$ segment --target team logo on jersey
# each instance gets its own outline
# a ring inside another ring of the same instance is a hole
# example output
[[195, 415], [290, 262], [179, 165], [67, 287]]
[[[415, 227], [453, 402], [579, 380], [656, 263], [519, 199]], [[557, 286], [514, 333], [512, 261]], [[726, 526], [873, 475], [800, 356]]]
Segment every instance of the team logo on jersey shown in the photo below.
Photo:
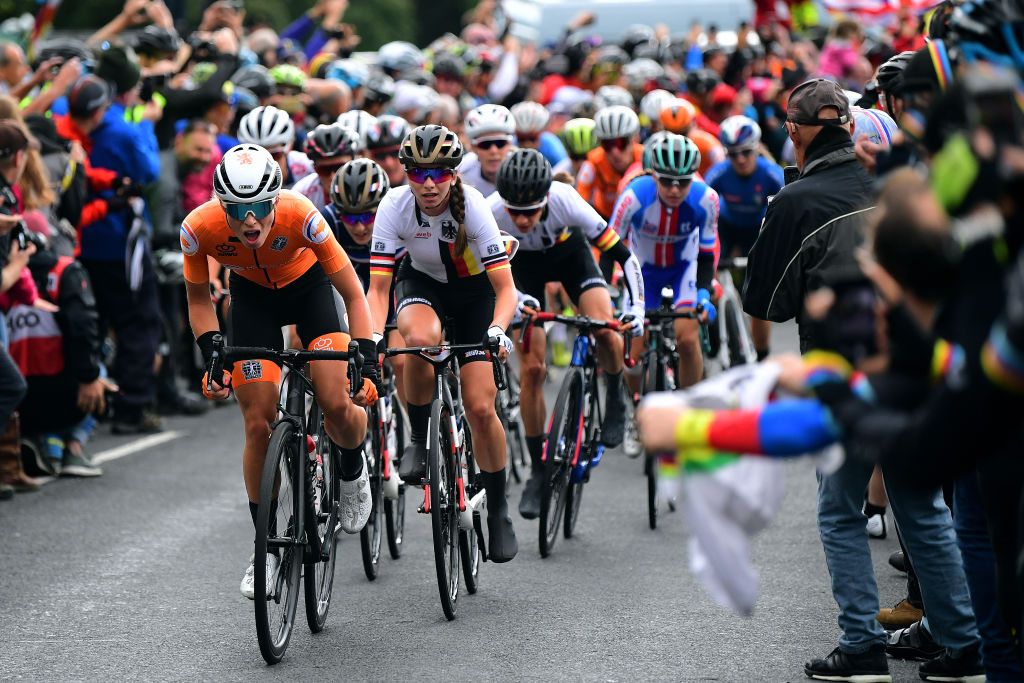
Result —
[[458, 227], [454, 221], [445, 219], [441, 224], [442, 238], [447, 241], [454, 241], [458, 233]]
[[199, 249], [199, 242], [197, 237], [194, 232], [187, 223], [183, 223], [180, 230], [180, 243], [182, 251], [185, 255], [190, 256], [195, 255]]
[[307, 240], [314, 244], [319, 244], [325, 242], [328, 238], [330, 231], [325, 222], [319, 216], [319, 214], [314, 214], [308, 219], [304, 227], [304, 234]]
[[250, 381], [258, 380], [263, 377], [261, 361], [256, 360], [251, 360], [247, 361], [243, 361], [241, 365], [242, 374], [245, 380]]
[[219, 256], [226, 257], [231, 257], [237, 255], [237, 246], [230, 244], [217, 244], [215, 248]]
[[500, 247], [495, 244], [490, 244], [487, 248], [487, 253], [490, 255], [496, 254], [500, 252]]
[[286, 236], [279, 236], [274, 238], [271, 245], [271, 250], [278, 251], [282, 251], [285, 247], [287, 245], [288, 239]]
[[312, 348], [312, 350], [320, 351], [333, 350], [333, 341], [330, 336], [321, 336], [314, 341]]
[[381, 241], [378, 241], [374, 243], [374, 250], [379, 251], [384, 251], [386, 247], [385, 243]]
[[432, 237], [432, 233], [429, 231], [417, 231], [414, 236], [415, 238], [424, 239], [428, 239]]

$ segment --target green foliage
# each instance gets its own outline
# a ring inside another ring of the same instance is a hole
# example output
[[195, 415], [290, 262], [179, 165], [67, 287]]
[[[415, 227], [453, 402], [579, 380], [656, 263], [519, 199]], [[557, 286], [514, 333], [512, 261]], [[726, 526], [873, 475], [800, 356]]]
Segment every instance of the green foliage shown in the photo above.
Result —
[[415, 42], [418, 37], [416, 33], [416, 14], [414, 10], [415, 0], [352, 0], [344, 18], [346, 22], [355, 25], [358, 33], [362, 39], [357, 50], [375, 50], [382, 44], [395, 40], [406, 40]]

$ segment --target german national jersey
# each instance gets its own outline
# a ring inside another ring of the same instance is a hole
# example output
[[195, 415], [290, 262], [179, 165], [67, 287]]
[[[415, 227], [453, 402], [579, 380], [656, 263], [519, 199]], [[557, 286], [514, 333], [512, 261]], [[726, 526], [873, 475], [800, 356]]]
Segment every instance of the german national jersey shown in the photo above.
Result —
[[593, 207], [584, 201], [572, 186], [559, 182], [553, 182], [549, 191], [546, 205], [537, 224], [527, 232], [520, 231], [506, 211], [504, 201], [496, 191], [487, 200], [499, 228], [518, 239], [520, 251], [540, 251], [567, 240], [572, 227], [579, 227], [588, 240], [604, 252], [620, 241], [619, 237]]
[[706, 176], [705, 181], [708, 185], [718, 192], [720, 200], [721, 220], [735, 227], [758, 230], [767, 208], [768, 197], [775, 195], [784, 185], [782, 168], [765, 157], [758, 157], [756, 168], [750, 176], [740, 177], [729, 160], [723, 161], [713, 167]]

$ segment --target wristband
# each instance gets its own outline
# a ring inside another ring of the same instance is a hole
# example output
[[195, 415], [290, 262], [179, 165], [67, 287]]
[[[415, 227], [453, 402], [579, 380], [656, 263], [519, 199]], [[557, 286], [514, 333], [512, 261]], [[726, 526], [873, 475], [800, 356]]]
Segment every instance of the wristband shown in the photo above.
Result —
[[675, 441], [677, 449], [682, 450], [697, 448], [707, 448], [708, 444], [711, 424], [714, 418], [714, 411], [706, 409], [688, 409], [677, 421], [675, 428]]
[[214, 337], [221, 332], [218, 330], [213, 330], [202, 334], [196, 339], [196, 343], [200, 350], [204, 360], [204, 363], [208, 365], [214, 353]]

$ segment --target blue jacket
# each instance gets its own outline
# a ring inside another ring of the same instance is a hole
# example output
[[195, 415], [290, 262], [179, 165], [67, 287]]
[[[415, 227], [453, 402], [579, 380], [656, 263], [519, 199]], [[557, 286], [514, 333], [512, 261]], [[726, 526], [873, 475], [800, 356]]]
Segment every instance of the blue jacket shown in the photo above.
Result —
[[[124, 106], [114, 102], [109, 108], [100, 124], [91, 134], [93, 145], [90, 160], [94, 167], [109, 169], [143, 186], [157, 181], [160, 171], [159, 155], [153, 123], [145, 120], [135, 124], [126, 122]], [[88, 226], [81, 233], [81, 258], [104, 261], [123, 261], [126, 257], [127, 238], [131, 227], [132, 217], [130, 210], [126, 209], [114, 213]]]

